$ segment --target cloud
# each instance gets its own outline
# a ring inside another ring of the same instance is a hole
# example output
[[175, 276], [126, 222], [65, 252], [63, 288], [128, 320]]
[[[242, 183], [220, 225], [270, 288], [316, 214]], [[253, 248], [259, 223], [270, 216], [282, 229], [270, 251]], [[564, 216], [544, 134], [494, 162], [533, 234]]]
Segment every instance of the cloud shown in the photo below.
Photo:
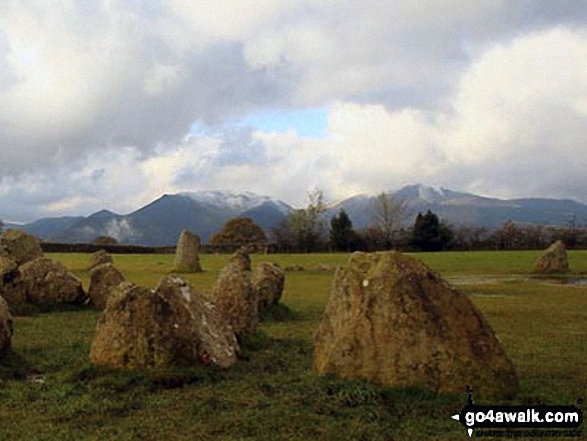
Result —
[[[186, 189], [223, 187], [270, 193], [301, 205], [307, 190], [320, 186], [334, 199], [362, 191], [373, 192], [417, 181], [506, 196], [533, 195], [585, 198], [586, 184], [580, 173], [586, 166], [582, 151], [587, 103], [584, 82], [587, 9], [582, 2], [553, 1], [514, 2], [469, 0], [388, 2], [371, 0], [361, 3], [329, 0], [273, 1], [208, 1], [52, 0], [44, 2], [3, 2], [0, 6], [0, 217], [21, 219], [66, 213], [83, 214], [106, 207], [124, 214], [160, 195]], [[283, 124], [272, 130], [278, 114], [294, 115], [303, 108], [328, 113], [328, 126], [319, 137], [303, 136], [303, 126]]]

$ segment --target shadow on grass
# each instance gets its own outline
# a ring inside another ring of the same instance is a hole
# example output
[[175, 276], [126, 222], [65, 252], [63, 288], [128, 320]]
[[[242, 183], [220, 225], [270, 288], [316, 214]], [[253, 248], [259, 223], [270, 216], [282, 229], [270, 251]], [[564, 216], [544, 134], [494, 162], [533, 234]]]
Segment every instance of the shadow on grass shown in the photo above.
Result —
[[32, 375], [38, 374], [38, 371], [21, 355], [12, 351], [8, 351], [0, 354], [0, 382], [14, 380], [24, 380]]
[[93, 311], [97, 310], [93, 305], [87, 304], [69, 304], [65, 303], [57, 304], [54, 303], [50, 304], [34, 304], [27, 303], [20, 305], [10, 307], [13, 316], [22, 317], [33, 316], [50, 313], [61, 312]]
[[281, 303], [277, 303], [266, 308], [260, 311], [259, 316], [259, 321], [274, 322], [283, 322], [299, 320], [298, 314], [297, 314], [291, 309], [286, 305]]

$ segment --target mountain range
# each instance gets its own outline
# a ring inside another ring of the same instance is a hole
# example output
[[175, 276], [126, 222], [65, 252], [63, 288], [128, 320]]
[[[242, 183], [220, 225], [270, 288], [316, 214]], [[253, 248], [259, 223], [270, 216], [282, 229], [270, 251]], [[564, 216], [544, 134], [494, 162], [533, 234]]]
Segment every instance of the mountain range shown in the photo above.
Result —
[[[24, 225], [6, 223], [4, 228], [20, 228], [48, 241], [73, 243], [91, 242], [98, 236], [104, 235], [114, 237], [121, 243], [155, 246], [174, 245], [182, 229], [186, 228], [199, 234], [203, 242], [207, 242], [213, 234], [218, 231], [227, 220], [236, 217], [250, 217], [269, 234], [271, 228], [283, 220], [294, 208], [282, 201], [268, 196], [261, 196], [251, 192], [211, 191], [198, 191], [165, 195], [130, 214], [122, 215], [103, 210], [86, 217], [64, 217], [46, 218]], [[430, 209], [440, 217], [453, 225], [481, 226], [496, 228], [508, 219], [518, 223], [536, 223], [552, 225], [564, 225], [574, 218], [577, 224], [587, 223], [587, 205], [568, 199], [527, 198], [506, 200], [479, 196], [474, 194], [416, 184], [403, 187], [393, 194], [408, 203], [409, 217], [406, 223], [411, 224], [417, 213]], [[373, 212], [371, 207], [376, 196], [357, 195], [330, 206], [324, 215], [327, 220], [344, 208], [357, 230], [371, 225]]]

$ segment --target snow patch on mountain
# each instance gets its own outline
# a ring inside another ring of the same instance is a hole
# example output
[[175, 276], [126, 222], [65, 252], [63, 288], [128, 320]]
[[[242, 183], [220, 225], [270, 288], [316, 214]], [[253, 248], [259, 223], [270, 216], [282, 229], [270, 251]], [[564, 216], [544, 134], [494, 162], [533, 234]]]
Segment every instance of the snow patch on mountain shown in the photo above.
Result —
[[198, 202], [207, 204], [223, 210], [230, 210], [236, 212], [242, 212], [247, 211], [267, 203], [270, 203], [281, 212], [285, 214], [289, 213], [292, 208], [282, 201], [269, 196], [261, 195], [248, 191], [237, 192], [222, 190], [200, 190], [202, 191], [184, 192], [178, 194], [182, 196], [188, 197]]

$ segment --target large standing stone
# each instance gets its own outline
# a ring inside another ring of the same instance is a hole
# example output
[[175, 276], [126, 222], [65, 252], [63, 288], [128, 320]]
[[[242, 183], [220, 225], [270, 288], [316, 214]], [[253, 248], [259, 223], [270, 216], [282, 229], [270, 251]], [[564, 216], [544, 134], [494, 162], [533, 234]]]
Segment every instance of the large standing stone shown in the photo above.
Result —
[[88, 298], [83, 290], [81, 281], [67, 270], [63, 264], [41, 256], [24, 264], [19, 267], [20, 274], [19, 281], [23, 285], [26, 295], [26, 301], [30, 303], [39, 304], [70, 303], [82, 303]]
[[263, 262], [256, 266], [252, 276], [251, 281], [253, 288], [257, 293], [258, 309], [261, 310], [279, 302], [283, 292], [285, 280], [285, 274], [278, 264]]
[[347, 264], [336, 271], [323, 319], [315, 335], [315, 368], [322, 373], [333, 373], [345, 378], [362, 378], [386, 385], [406, 387], [421, 387], [436, 391], [462, 393], [468, 384], [481, 396], [496, 398], [510, 398], [516, 393], [517, 379], [513, 366], [488, 323], [467, 296], [452, 287], [421, 262], [396, 252], [370, 254], [353, 253]]
[[240, 247], [231, 257], [229, 263], [233, 263], [237, 265], [240, 270], [247, 271], [251, 271], [251, 259], [247, 247]]
[[11, 345], [11, 340], [13, 333], [13, 322], [12, 317], [9, 310], [7, 302], [0, 296], [0, 353], [10, 349]]
[[26, 293], [19, 279], [20, 273], [18, 266], [14, 260], [7, 256], [0, 254], [0, 294], [6, 301], [12, 307], [20, 305], [26, 302]]
[[90, 255], [90, 268], [94, 268], [100, 265], [107, 263], [113, 263], [113, 261], [112, 257], [109, 253], [104, 250], [100, 250]]
[[176, 250], [175, 261], [175, 271], [187, 273], [198, 272], [202, 271], [199, 260], [199, 254], [200, 240], [198, 236], [187, 230], [183, 230], [179, 237]]
[[165, 367], [175, 365], [189, 365], [214, 363], [222, 367], [228, 367], [236, 361], [238, 346], [232, 330], [223, 323], [213, 306], [197, 295], [187, 283], [175, 275], [161, 281], [155, 291], [126, 282], [121, 283], [113, 292], [101, 317], [98, 322], [95, 336], [91, 348], [90, 357], [93, 363], [123, 368]]
[[114, 288], [124, 281], [124, 278], [121, 272], [111, 263], [104, 263], [93, 268], [90, 273], [90, 285], [88, 294], [92, 304], [98, 308], [103, 309], [106, 307], [107, 299]]
[[33, 236], [21, 230], [7, 230], [0, 237], [0, 248], [19, 265], [39, 257], [43, 257], [43, 253], [40, 245], [37, 239]]
[[213, 299], [223, 317], [232, 328], [239, 339], [256, 331], [258, 326], [257, 292], [252, 288], [251, 281], [248, 272], [242, 271], [236, 264], [228, 264], [221, 272], [212, 290]]
[[558, 240], [542, 253], [537, 262], [535, 271], [541, 273], [551, 273], [566, 272], [569, 268], [565, 246], [562, 241]]

